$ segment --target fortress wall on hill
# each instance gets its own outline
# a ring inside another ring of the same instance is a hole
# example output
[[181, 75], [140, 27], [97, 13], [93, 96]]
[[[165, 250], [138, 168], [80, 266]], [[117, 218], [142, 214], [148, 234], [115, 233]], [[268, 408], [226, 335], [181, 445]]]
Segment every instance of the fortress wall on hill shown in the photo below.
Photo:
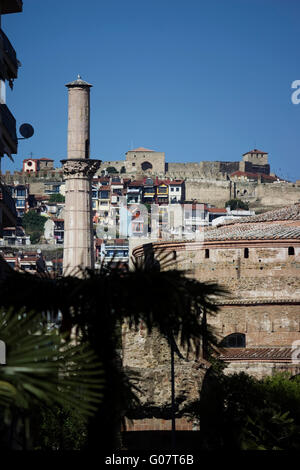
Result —
[[201, 202], [204, 202], [212, 204], [218, 207], [223, 207], [225, 202], [231, 199], [232, 194], [232, 190], [233, 184], [229, 181], [221, 181], [212, 180], [208, 181], [185, 181], [186, 189], [186, 200], [191, 200], [195, 199]]
[[295, 183], [287, 183], [283, 182], [281, 183], [277, 183], [267, 184], [269, 183], [258, 184], [256, 190], [257, 199], [259, 199], [261, 205], [266, 206], [283, 206], [296, 203], [300, 201], [300, 185]]

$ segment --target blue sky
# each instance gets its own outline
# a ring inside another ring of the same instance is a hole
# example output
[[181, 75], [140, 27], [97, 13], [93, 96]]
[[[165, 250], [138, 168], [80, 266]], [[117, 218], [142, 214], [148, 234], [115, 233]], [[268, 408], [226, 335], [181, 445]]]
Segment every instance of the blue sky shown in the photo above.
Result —
[[291, 83], [300, 78], [300, 55], [299, 51], [300, 29], [300, 2], [296, 0], [84, 0], [24, 0], [23, 13], [3, 16], [2, 27], [14, 46], [22, 65], [13, 91], [7, 90], [7, 103], [17, 119], [18, 126], [24, 122], [32, 123], [36, 133], [29, 141], [21, 141], [14, 165], [5, 157], [1, 170], [21, 168], [23, 158], [30, 156], [54, 158], [56, 162], [66, 157], [67, 139], [67, 89], [63, 86], [79, 74], [94, 86], [91, 92], [91, 157], [106, 160], [124, 159], [127, 150], [141, 146], [164, 152], [168, 162], [212, 160], [238, 161], [242, 154], [254, 147], [268, 152], [272, 170], [292, 180], [300, 179], [300, 106], [291, 103]]

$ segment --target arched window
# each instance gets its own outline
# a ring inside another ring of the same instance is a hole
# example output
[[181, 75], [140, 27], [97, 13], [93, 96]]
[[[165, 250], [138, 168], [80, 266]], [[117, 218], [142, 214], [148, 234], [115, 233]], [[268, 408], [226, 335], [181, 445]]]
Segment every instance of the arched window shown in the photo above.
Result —
[[221, 341], [220, 345], [221, 347], [234, 348], [242, 348], [246, 347], [246, 335], [242, 333], [234, 333], [227, 336]]
[[142, 163], [141, 166], [142, 170], [145, 171], [153, 168], [151, 163], [147, 161], [146, 161]]

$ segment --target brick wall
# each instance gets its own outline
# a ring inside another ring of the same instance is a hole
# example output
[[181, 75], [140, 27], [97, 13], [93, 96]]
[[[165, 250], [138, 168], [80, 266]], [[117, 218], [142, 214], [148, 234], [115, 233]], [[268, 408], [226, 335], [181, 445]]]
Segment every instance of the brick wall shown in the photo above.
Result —
[[[126, 419], [126, 431], [172, 431], [172, 423], [171, 419], [146, 418], [147, 419], [131, 420]], [[199, 429], [199, 425], [186, 417], [176, 418], [176, 431], [194, 431]]]

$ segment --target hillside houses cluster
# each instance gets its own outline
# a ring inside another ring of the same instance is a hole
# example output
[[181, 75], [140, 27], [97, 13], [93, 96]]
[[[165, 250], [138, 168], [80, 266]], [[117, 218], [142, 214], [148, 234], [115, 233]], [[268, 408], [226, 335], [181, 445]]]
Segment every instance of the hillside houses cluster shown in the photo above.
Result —
[[[223, 220], [253, 214], [249, 211], [232, 211], [228, 208], [215, 207], [211, 204], [186, 199], [186, 179], [160, 177], [151, 175], [131, 175], [119, 173], [107, 173], [102, 171], [101, 175], [96, 175], [92, 182], [92, 214], [95, 232], [94, 231], [96, 261], [99, 265], [102, 261], [127, 263], [129, 258], [128, 237], [151, 237], [152, 226], [149, 218], [152, 210], [151, 206], [156, 205], [158, 209], [158, 237], [167, 231], [168, 217], [168, 211], [171, 205], [174, 214], [171, 229], [171, 237], [189, 238], [190, 234], [204, 226], [217, 225], [217, 219]], [[8, 224], [3, 230], [0, 240], [0, 246], [20, 247], [30, 245], [30, 236], [26, 234], [22, 224], [23, 217], [29, 211], [33, 211], [47, 218], [41, 239], [41, 243], [64, 246], [64, 206], [65, 184], [61, 172], [54, 168], [52, 159], [42, 158], [24, 159], [22, 172], [16, 172], [12, 175], [6, 175], [6, 183], [5, 190], [9, 195], [16, 212], [16, 224]], [[126, 217], [120, 213], [120, 208], [126, 206]], [[119, 228], [116, 232], [111, 231], [112, 226], [117, 223]], [[139, 205], [143, 204], [147, 211], [142, 214]], [[236, 174], [232, 177], [241, 177], [244, 175]], [[180, 209], [178, 217], [175, 209]]]

